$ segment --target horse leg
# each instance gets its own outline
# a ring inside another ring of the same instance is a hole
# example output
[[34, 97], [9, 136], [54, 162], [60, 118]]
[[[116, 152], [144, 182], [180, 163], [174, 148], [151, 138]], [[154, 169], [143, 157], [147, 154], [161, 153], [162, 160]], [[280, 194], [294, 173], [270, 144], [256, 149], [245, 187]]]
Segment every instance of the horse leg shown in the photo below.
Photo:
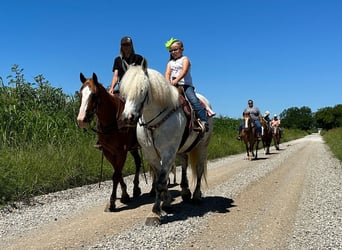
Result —
[[277, 138], [275, 134], [273, 137], [274, 145], [276, 149], [276, 150], [280, 150], [279, 149]]
[[253, 146], [250, 142], [248, 148], [248, 160], [250, 160], [254, 157]]
[[141, 195], [141, 190], [139, 186], [139, 177], [141, 166], [141, 159], [139, 153], [137, 149], [135, 149], [131, 151], [130, 152], [134, 159], [136, 169], [134, 178], [133, 182], [134, 184], [133, 193], [133, 197], [137, 197]]
[[258, 157], [258, 146], [259, 142], [257, 139], [255, 146], [255, 155], [254, 159], [257, 159]]
[[247, 141], [245, 144], [246, 149], [247, 159], [249, 159], [249, 146]]
[[105, 212], [114, 212], [115, 210], [116, 193], [117, 187], [119, 182], [118, 181], [116, 178], [114, 173], [113, 172], [112, 179], [113, 183], [112, 192], [110, 198], [109, 207], [107, 206], [106, 205]]
[[172, 199], [167, 187], [168, 181], [168, 172], [171, 168], [173, 163], [171, 163], [169, 167], [169, 169], [165, 169], [165, 165], [164, 168], [162, 165], [160, 172], [155, 174], [157, 174], [156, 184], [155, 187], [156, 195], [155, 202], [152, 208], [152, 213], [146, 218], [145, 225], [152, 226], [156, 226], [160, 225], [161, 221], [161, 216], [165, 215], [166, 213], [162, 210], [162, 206], [161, 205], [163, 201], [163, 208], [168, 207], [170, 206]]
[[173, 180], [173, 184], [177, 184], [176, 179], [176, 171], [177, 173], [176, 165], [174, 164], [171, 171], [172, 172], [174, 177]]
[[184, 153], [185, 154], [178, 154], [179, 157], [178, 158], [180, 162], [182, 170], [181, 173], [181, 184], [180, 182], [181, 190], [181, 196], [183, 201], [187, 201], [186, 202], [191, 200], [191, 192], [189, 188], [189, 184], [187, 176], [188, 159], [188, 155]]
[[201, 181], [202, 175], [198, 175], [200, 176], [197, 176], [197, 181], [195, 189], [193, 195], [193, 202], [196, 203], [200, 203], [202, 198], [201, 185]]
[[110, 196], [109, 203], [105, 208], [104, 212], [114, 212], [116, 207], [115, 203], [117, 198], [116, 196], [117, 188], [119, 181], [115, 174], [116, 170], [115, 166], [117, 166], [117, 163], [115, 162], [115, 158], [111, 152], [109, 151], [104, 147], [103, 149], [103, 153], [106, 159], [110, 162], [113, 167], [114, 173], [113, 171], [112, 180], [113, 184], [112, 188], [112, 192]]
[[125, 183], [123, 178], [122, 171], [115, 171], [114, 175], [115, 175], [118, 180], [118, 183], [119, 181], [121, 187], [122, 193], [120, 200], [123, 204], [125, 204], [129, 203], [130, 199], [129, 195], [127, 191], [127, 187], [126, 183]]

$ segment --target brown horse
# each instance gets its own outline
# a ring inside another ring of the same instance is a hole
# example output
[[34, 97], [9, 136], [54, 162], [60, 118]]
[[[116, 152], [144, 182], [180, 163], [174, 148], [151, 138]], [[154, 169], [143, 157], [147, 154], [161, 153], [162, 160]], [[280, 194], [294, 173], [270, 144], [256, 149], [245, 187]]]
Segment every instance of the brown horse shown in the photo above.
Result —
[[106, 207], [105, 211], [115, 211], [116, 192], [119, 182], [122, 190], [121, 202], [125, 204], [129, 202], [130, 198], [127, 192], [127, 186], [124, 181], [122, 171], [129, 151], [134, 158], [136, 169], [134, 180], [133, 196], [136, 197], [141, 194], [141, 190], [139, 186], [139, 174], [141, 166], [141, 159], [138, 150], [139, 147], [136, 136], [136, 126], [125, 127], [120, 119], [125, 104], [122, 98], [117, 94], [111, 95], [99, 82], [94, 72], [92, 78], [86, 79], [81, 72], [80, 77], [82, 84], [79, 93], [81, 102], [77, 121], [80, 128], [88, 128], [91, 121], [96, 114], [97, 120], [97, 126], [96, 130], [99, 142], [101, 144], [104, 155], [114, 168], [114, 172], [112, 177], [113, 183], [112, 193], [110, 197], [110, 205]]
[[[259, 142], [257, 139], [257, 134], [256, 127], [249, 113], [244, 113], [243, 116], [243, 125], [241, 133], [241, 137], [245, 143], [247, 155], [247, 159], [251, 160], [252, 158], [257, 159], [258, 144]], [[254, 151], [254, 146], [255, 148], [255, 154]]]
[[279, 148], [280, 140], [280, 130], [279, 126], [273, 126], [272, 129], [272, 133], [273, 137], [274, 145], [276, 149], [277, 150], [281, 149]]
[[264, 119], [263, 118], [261, 122], [262, 130], [262, 140], [264, 151], [266, 155], [270, 154], [270, 148], [272, 141], [272, 139], [273, 137], [271, 128], [268, 122]]

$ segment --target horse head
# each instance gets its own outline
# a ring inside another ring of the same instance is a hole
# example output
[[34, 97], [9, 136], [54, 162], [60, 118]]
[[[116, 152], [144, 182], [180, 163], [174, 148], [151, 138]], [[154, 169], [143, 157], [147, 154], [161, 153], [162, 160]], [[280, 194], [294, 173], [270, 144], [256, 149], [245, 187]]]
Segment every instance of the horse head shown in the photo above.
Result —
[[81, 103], [77, 119], [78, 125], [82, 128], [88, 128], [90, 123], [93, 118], [97, 108], [98, 102], [97, 93], [98, 85], [99, 85], [97, 77], [95, 73], [93, 73], [92, 78], [87, 79], [81, 72], [80, 74], [80, 80], [82, 83], [82, 85], [79, 92], [80, 102]]
[[131, 125], [136, 124], [142, 113], [142, 110], [146, 101], [148, 100], [149, 92], [149, 77], [147, 69], [147, 63], [143, 63], [142, 65], [130, 65], [121, 80], [120, 85], [120, 92], [125, 99], [125, 106], [124, 110], [122, 114], [122, 118], [126, 123]]
[[246, 129], [250, 129], [252, 126], [252, 120], [249, 112], [245, 113], [243, 113], [243, 128]]

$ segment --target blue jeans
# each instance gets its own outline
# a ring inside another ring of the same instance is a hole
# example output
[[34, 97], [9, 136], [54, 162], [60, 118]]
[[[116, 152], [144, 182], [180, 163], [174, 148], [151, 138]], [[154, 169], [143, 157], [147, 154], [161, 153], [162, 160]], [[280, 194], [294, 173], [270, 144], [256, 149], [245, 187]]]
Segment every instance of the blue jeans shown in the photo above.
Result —
[[197, 117], [198, 118], [202, 121], [207, 122], [207, 119], [206, 112], [199, 101], [196, 95], [195, 94], [194, 87], [192, 86], [187, 85], [183, 85], [184, 92], [188, 101], [189, 101]]
[[[254, 119], [254, 124], [255, 124], [257, 128], [257, 132], [261, 134], [261, 125], [259, 119], [255, 120]], [[243, 123], [241, 123], [239, 127], [239, 135], [241, 132], [243, 127]]]

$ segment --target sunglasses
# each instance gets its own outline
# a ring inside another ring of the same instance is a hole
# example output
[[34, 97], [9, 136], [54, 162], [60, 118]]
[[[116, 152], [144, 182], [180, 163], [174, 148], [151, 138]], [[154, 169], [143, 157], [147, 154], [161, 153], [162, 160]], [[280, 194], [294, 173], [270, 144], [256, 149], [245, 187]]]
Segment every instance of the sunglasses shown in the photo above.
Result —
[[126, 47], [128, 47], [132, 45], [129, 43], [125, 43], [127, 44], [121, 44], [121, 46]]
[[169, 50], [170, 53], [172, 53], [177, 51], [181, 48], [177, 48]]

